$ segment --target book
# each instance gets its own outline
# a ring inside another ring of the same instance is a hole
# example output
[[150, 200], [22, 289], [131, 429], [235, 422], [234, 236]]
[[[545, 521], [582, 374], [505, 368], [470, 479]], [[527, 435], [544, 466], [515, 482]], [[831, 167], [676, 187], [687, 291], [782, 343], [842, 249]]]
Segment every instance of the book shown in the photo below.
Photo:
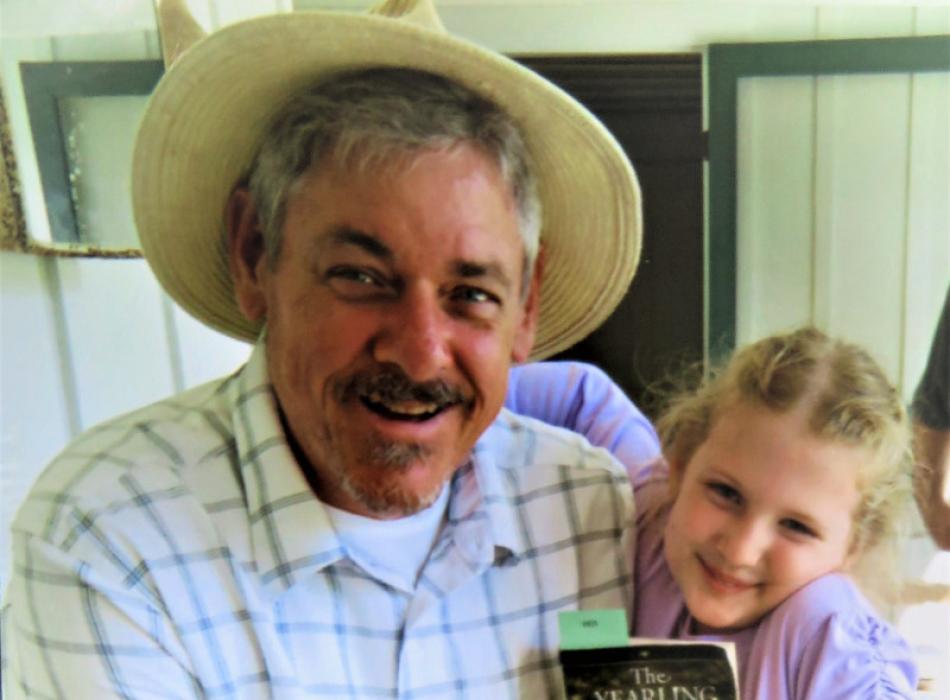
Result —
[[738, 678], [734, 644], [727, 642], [698, 642], [678, 640], [634, 639], [626, 645], [597, 648], [561, 649], [560, 654], [567, 700], [739, 700]]

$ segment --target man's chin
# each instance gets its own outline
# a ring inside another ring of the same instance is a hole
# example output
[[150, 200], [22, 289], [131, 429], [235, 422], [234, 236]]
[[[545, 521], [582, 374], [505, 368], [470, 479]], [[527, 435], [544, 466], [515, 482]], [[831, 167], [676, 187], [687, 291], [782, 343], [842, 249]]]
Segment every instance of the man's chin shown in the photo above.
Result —
[[361, 484], [346, 480], [344, 484], [344, 490], [367, 511], [368, 516], [383, 519], [393, 519], [412, 515], [432, 505], [441, 493], [444, 481], [425, 489], [414, 489], [411, 484], [395, 483], [385, 483]]
[[344, 491], [355, 501], [363, 506], [372, 517], [385, 518], [406, 517], [429, 507], [438, 497], [451, 472], [433, 464], [423, 446], [393, 443], [384, 447], [376, 446], [370, 466], [345, 473], [342, 484]]
[[431, 450], [424, 445], [420, 444], [377, 439], [371, 444], [365, 457], [368, 464], [373, 465], [372, 470], [377, 473], [389, 474], [409, 472], [415, 467], [423, 465], [431, 457]]

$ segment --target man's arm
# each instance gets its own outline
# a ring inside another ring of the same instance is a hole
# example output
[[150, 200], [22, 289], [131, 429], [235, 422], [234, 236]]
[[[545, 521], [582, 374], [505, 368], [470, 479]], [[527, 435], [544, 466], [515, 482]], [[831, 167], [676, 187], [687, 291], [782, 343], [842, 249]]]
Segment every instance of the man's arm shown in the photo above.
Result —
[[584, 435], [592, 444], [609, 450], [627, 469], [632, 481], [640, 468], [655, 461], [660, 455], [660, 443], [652, 424], [613, 381], [601, 370], [595, 366], [579, 362], [536, 362], [512, 368], [505, 406], [511, 410]]
[[950, 550], [950, 496], [947, 492], [950, 475], [950, 287], [948, 287], [946, 301], [932, 343], [926, 368], [915, 393], [913, 407], [916, 464], [914, 476], [914, 493], [924, 522], [934, 541], [941, 549]]
[[916, 465], [914, 475], [914, 487], [915, 495], [924, 523], [937, 546], [944, 550], [950, 550], [950, 430], [941, 430], [930, 428], [919, 421], [914, 422]]

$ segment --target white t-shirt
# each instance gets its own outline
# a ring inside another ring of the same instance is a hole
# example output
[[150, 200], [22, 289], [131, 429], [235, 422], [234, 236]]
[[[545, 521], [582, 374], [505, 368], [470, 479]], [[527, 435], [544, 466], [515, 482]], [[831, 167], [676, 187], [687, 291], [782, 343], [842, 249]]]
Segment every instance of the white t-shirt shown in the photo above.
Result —
[[410, 516], [392, 520], [374, 519], [345, 511], [326, 505], [327, 509], [336, 532], [348, 554], [355, 562], [375, 577], [400, 590], [410, 593], [414, 591], [419, 575], [440, 532], [445, 520], [449, 489], [445, 485], [434, 503], [427, 508]]

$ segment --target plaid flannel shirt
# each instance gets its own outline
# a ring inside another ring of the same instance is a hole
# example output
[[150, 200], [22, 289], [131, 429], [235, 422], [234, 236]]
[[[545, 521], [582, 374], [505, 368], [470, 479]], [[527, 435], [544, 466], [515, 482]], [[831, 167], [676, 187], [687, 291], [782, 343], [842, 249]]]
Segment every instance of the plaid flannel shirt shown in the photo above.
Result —
[[6, 698], [344, 698], [557, 698], [563, 693], [557, 657], [557, 613], [561, 610], [630, 607], [633, 504], [624, 471], [611, 457], [574, 434], [502, 411], [451, 480], [447, 521], [411, 595], [374, 578], [346, 550], [291, 454], [276, 411], [260, 345], [242, 371], [94, 428], [71, 445], [42, 474], [14, 520], [14, 568], [2, 612], [3, 687]]

